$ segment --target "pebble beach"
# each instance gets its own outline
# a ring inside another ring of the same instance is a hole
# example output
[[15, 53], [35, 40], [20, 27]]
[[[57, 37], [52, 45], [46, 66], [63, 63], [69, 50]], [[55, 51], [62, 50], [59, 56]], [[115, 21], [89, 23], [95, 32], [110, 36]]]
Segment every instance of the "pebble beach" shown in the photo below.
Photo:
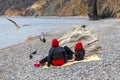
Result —
[[[99, 35], [100, 43], [102, 48], [102, 52], [98, 54], [97, 55], [102, 59], [98, 61], [83, 62], [75, 64], [68, 66], [43, 69], [42, 66], [41, 66], [37, 68], [33, 66], [33, 64], [46, 56], [47, 56], [51, 43], [50, 45], [52, 38], [61, 38], [63, 35], [64, 34], [71, 31], [72, 27], [62, 28], [63, 29], [60, 28], [56, 30], [45, 33], [45, 36], [47, 40], [46, 43], [42, 43], [37, 36], [32, 40], [28, 42], [21, 43], [17, 45], [7, 47], [7, 48], [0, 49], [0, 80], [119, 80], [120, 76], [120, 21], [119, 19], [109, 18], [108, 19], [98, 20], [97, 21], [91, 20], [84, 24], [85, 25]], [[37, 51], [36, 55], [33, 55], [33, 59], [29, 59], [30, 52], [31, 53], [35, 51], [36, 50]]]

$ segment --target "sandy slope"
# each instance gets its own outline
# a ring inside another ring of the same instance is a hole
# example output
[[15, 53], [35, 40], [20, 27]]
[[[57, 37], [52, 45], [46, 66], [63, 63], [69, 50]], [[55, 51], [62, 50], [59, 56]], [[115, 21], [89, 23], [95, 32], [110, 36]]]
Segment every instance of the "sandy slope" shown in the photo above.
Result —
[[[103, 19], [105, 20], [93, 21], [89, 21], [86, 25], [98, 34], [100, 39], [100, 42], [102, 46], [103, 52], [100, 54], [97, 55], [103, 59], [99, 61], [95, 61], [84, 63], [84, 62], [76, 64], [70, 66], [53, 68], [46, 69], [42, 69], [42, 67], [36, 68], [33, 65], [36, 61], [42, 58], [47, 55], [48, 50], [50, 46], [51, 39], [54, 37], [58, 38], [62, 36], [66, 31], [71, 31], [68, 29], [61, 29], [47, 33], [46, 32], [47, 43], [42, 43], [37, 37], [35, 40], [25, 43], [3, 49], [0, 50], [0, 80], [107, 80], [119, 80], [120, 76], [120, 58], [119, 60], [120, 54], [120, 42], [119, 44], [120, 36], [120, 20], [114, 19]], [[30, 60], [29, 58], [29, 54], [35, 50], [37, 50], [37, 54], [32, 57], [34, 58]]]

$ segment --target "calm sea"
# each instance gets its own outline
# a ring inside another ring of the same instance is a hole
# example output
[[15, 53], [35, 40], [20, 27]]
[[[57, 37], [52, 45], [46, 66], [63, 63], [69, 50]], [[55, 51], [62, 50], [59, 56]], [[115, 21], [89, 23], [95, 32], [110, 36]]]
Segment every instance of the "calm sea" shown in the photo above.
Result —
[[[22, 42], [23, 42], [24, 39], [29, 36], [36, 36], [41, 34], [41, 32], [45, 32], [44, 33], [55, 29], [61, 27], [59, 28], [65, 27], [69, 27], [77, 25], [82, 25], [88, 21], [88, 18], [80, 17], [36, 17], [38, 18], [32, 17], [0, 17], [0, 49], [3, 48], [13, 45], [18, 44]], [[6, 19], [7, 18], [14, 20], [17, 24], [21, 26], [21, 29], [17, 30], [16, 31], [16, 26], [11, 22]]]

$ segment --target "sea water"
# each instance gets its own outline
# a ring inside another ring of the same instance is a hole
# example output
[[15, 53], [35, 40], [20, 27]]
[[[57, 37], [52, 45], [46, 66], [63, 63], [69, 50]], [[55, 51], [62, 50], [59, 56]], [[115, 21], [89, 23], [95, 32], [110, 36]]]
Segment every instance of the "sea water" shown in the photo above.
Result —
[[[24, 41], [26, 37], [27, 38], [29, 36], [36, 36], [41, 34], [41, 32], [44, 32], [45, 33], [49, 31], [54, 30], [57, 28], [71, 27], [77, 25], [84, 25], [88, 19], [89, 18], [77, 17], [0, 17], [0, 49], [4, 48], [9, 46], [18, 44]], [[11, 22], [8, 20], [6, 19], [8, 18], [16, 22], [21, 28], [17, 30], [16, 31], [16, 26]]]

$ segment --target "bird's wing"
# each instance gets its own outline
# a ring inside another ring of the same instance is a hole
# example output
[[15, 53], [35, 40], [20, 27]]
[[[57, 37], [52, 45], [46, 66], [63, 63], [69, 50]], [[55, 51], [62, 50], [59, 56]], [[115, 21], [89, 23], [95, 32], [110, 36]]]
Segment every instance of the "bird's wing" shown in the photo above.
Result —
[[17, 28], [17, 29], [21, 27], [14, 21], [8, 18], [6, 19], [8, 20], [14, 24]]
[[26, 26], [32, 26], [29, 24], [26, 24], [22, 25], [23, 27]]

